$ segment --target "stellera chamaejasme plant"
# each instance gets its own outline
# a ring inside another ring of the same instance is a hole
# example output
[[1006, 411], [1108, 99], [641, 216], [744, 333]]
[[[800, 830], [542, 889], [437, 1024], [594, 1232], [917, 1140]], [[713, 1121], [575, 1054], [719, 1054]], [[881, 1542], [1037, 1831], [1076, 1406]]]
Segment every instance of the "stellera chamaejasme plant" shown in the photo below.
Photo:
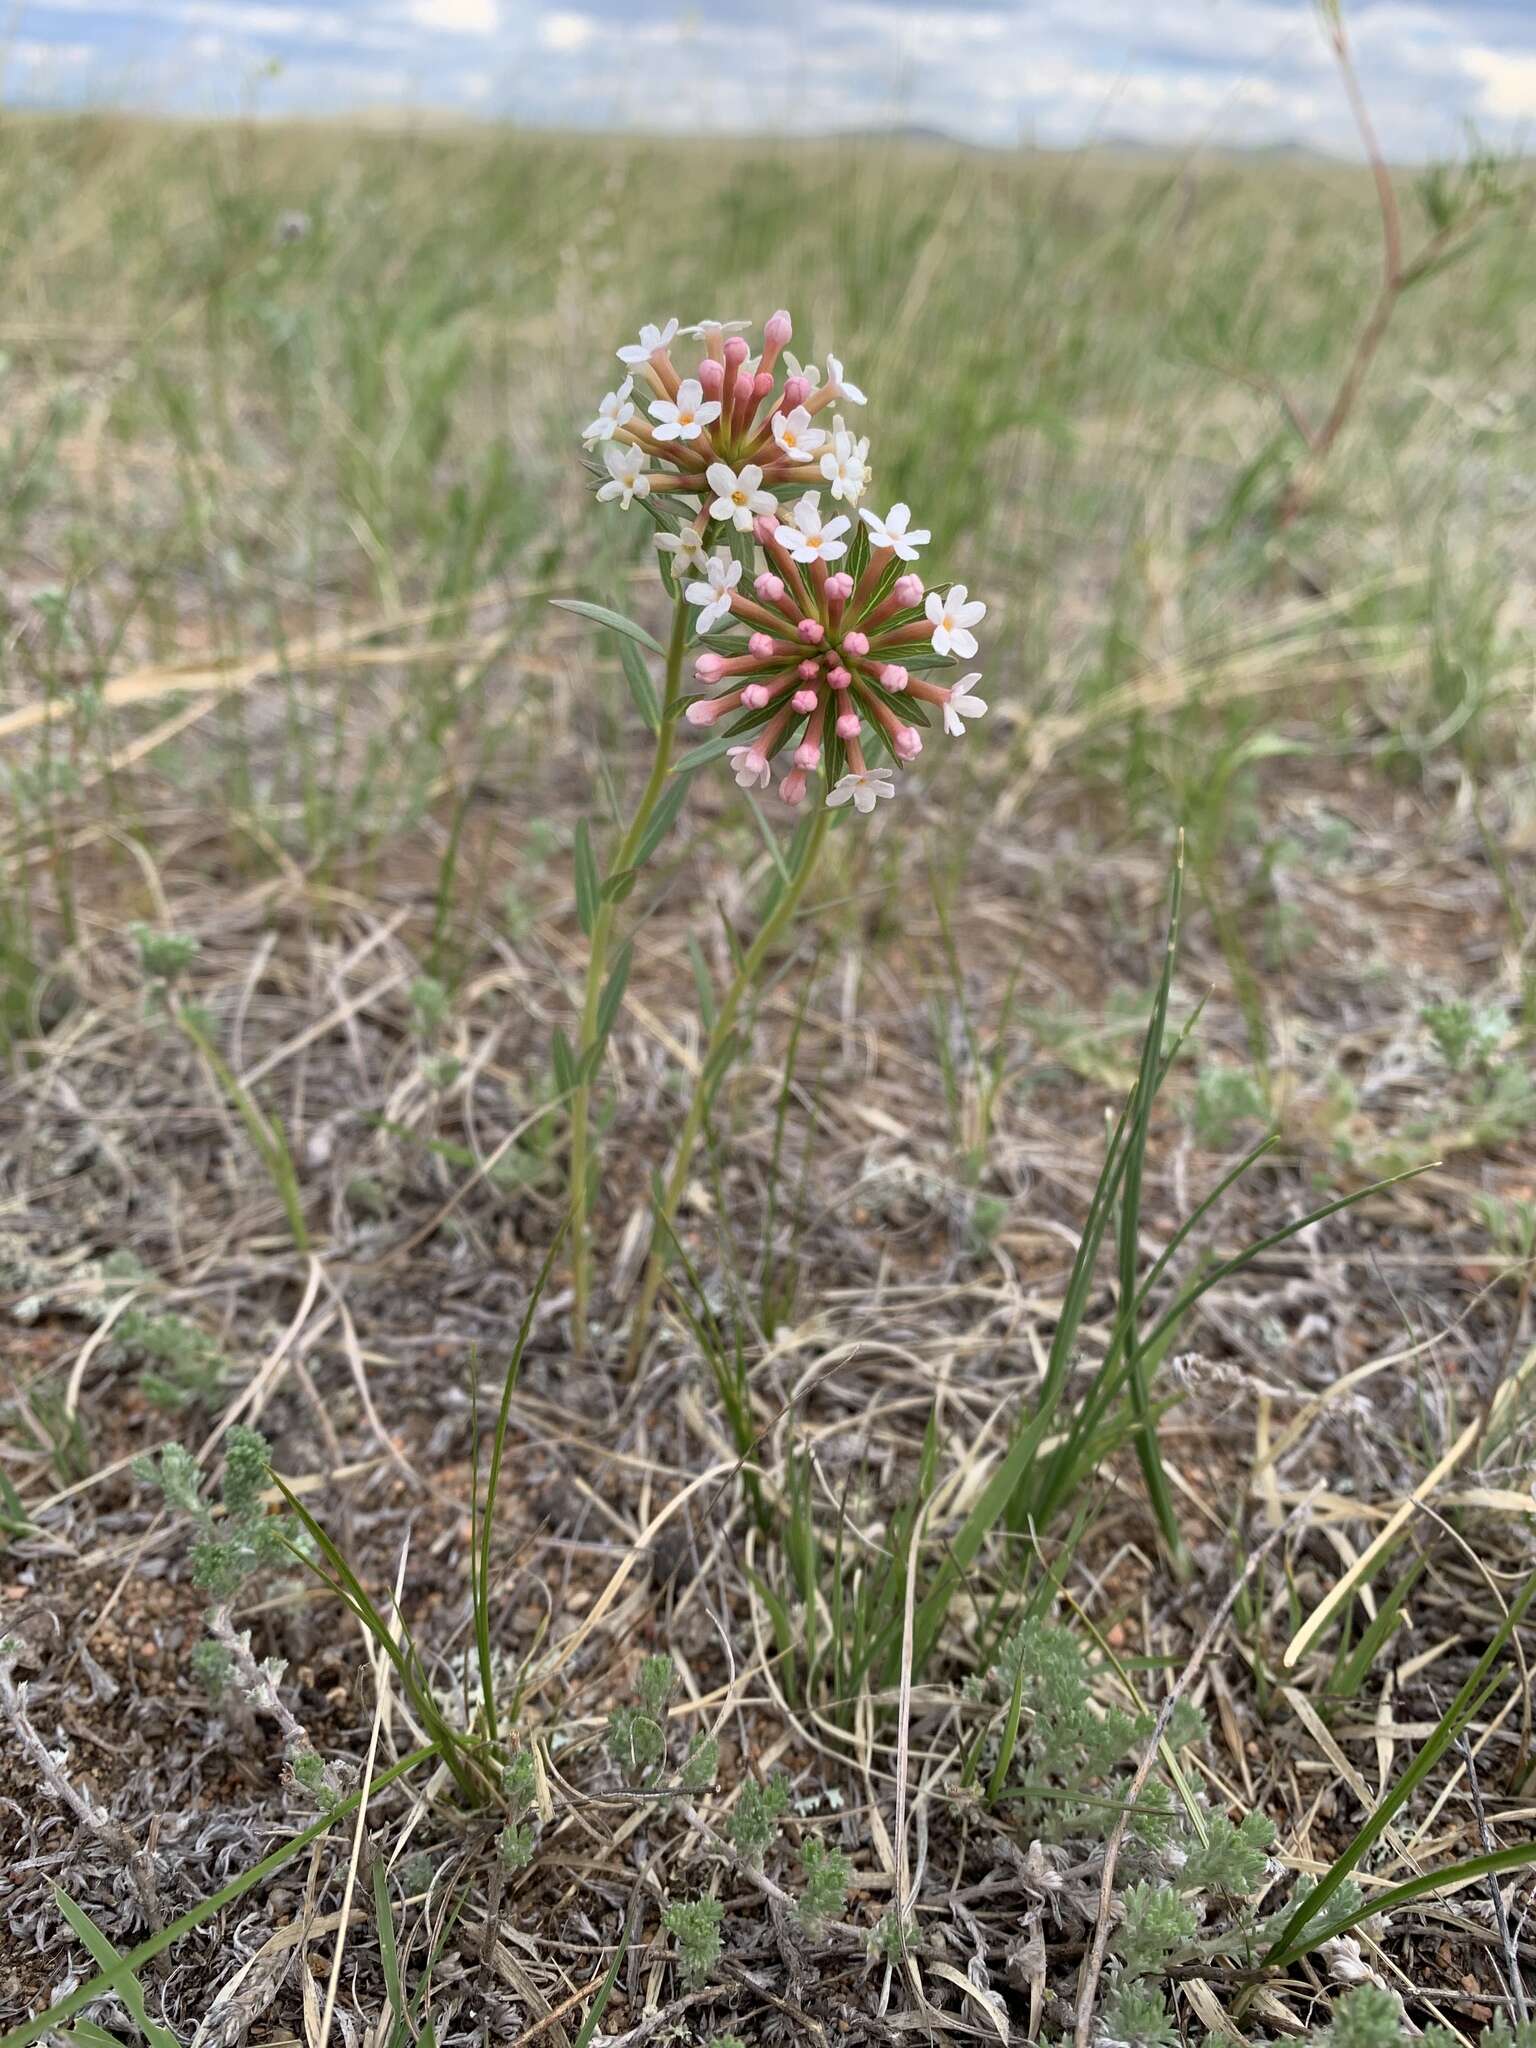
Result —
[[[739, 1009], [772, 945], [799, 905], [829, 823], [850, 812], [868, 815], [895, 793], [897, 775], [917, 759], [935, 722], [955, 737], [986, 710], [976, 672], [952, 673], [978, 652], [973, 630], [987, 610], [962, 584], [930, 586], [916, 565], [931, 536], [899, 502], [881, 517], [861, 504], [872, 478], [869, 437], [853, 433], [840, 407], [864, 407], [865, 396], [829, 354], [825, 374], [790, 355], [791, 317], [781, 310], [769, 317], [755, 358], [740, 321], [650, 325], [617, 353], [628, 374], [602, 399], [584, 433], [601, 502], [648, 517], [674, 609], [667, 647], [620, 613], [575, 599], [562, 604], [617, 631], [632, 692], [655, 738], [650, 776], [605, 878], [599, 877], [586, 830], [577, 834], [577, 905], [590, 944], [579, 1045], [556, 1044], [557, 1079], [571, 1100], [571, 1221], [576, 1333], [585, 1339], [590, 1291], [589, 1215], [597, 1182], [591, 1151], [590, 1087], [629, 972], [628, 945], [609, 963], [616, 911], [677, 814], [684, 786], [676, 778], [723, 756], [742, 790], [767, 788], [780, 764], [779, 797], [800, 807], [819, 776], [823, 791], [786, 850], [762, 927], [717, 1008], [671, 1170], [658, 1198], [658, 1229], [631, 1333], [635, 1359], [661, 1276], [661, 1249], [713, 1091], [730, 1061]], [[674, 763], [679, 723], [711, 735]], [[665, 660], [660, 703], [638, 648]], [[683, 669], [691, 648], [698, 695], [683, 696]], [[674, 360], [685, 338], [699, 354], [691, 371]]]

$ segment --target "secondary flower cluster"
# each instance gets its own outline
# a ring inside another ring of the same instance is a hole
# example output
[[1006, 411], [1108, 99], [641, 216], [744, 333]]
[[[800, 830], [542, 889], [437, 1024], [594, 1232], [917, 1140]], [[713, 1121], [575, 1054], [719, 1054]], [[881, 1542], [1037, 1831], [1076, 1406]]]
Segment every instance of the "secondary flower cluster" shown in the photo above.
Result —
[[[858, 506], [871, 480], [868, 438], [854, 436], [835, 412], [830, 430], [817, 423], [839, 399], [862, 406], [866, 399], [830, 355], [825, 378], [787, 354], [791, 320], [782, 310], [768, 319], [757, 358], [739, 332], [748, 323], [706, 321], [682, 331], [702, 349], [695, 374], [681, 377], [672, 357], [679, 324], [643, 327], [638, 341], [617, 352], [631, 373], [603, 399], [583, 437], [590, 448], [601, 444], [606, 475], [596, 495], [627, 509], [637, 500], [677, 496], [692, 516], [676, 526], [657, 503], [658, 544], [699, 613], [697, 631], [713, 641], [696, 661], [695, 676], [711, 693], [691, 700], [685, 716], [697, 727], [737, 714], [727, 754], [740, 787], [767, 786], [774, 756], [792, 745], [792, 764], [778, 786], [785, 802], [800, 803], [816, 770], [826, 773], [829, 807], [851, 803], [863, 813], [894, 793], [893, 770], [918, 756], [933, 711], [955, 736], [987, 707], [973, 692], [977, 671], [946, 684], [930, 678], [978, 651], [973, 631], [987, 609], [961, 585], [931, 590], [911, 565], [931, 537], [899, 502], [882, 517]], [[889, 756], [891, 766], [869, 766], [865, 743]]]

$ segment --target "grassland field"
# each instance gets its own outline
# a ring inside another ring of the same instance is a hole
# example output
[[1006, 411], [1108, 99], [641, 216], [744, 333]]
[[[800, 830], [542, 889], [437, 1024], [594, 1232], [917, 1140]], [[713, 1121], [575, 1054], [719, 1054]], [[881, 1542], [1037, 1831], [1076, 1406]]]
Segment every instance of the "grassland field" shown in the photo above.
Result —
[[[760, 2041], [1316, 2039], [1351, 2048], [1530, 2026], [1531, 1642], [1536, 1231], [1536, 258], [1526, 168], [1459, 185], [1392, 172], [1410, 253], [1466, 220], [1396, 303], [1336, 440], [1315, 445], [1381, 289], [1381, 198], [1366, 170], [1298, 156], [993, 153], [902, 141], [687, 143], [469, 129], [159, 123], [103, 114], [0, 121], [0, 2025], [26, 2031], [121, 1954], [132, 1965], [53, 2022], [55, 2039], [211, 2048]], [[550, 1048], [579, 1014], [585, 942], [571, 872], [579, 825], [606, 860], [649, 757], [615, 639], [549, 600], [594, 598], [666, 636], [649, 528], [594, 504], [578, 434], [643, 319], [763, 316], [785, 304], [803, 356], [837, 352], [868, 394], [875, 504], [907, 499], [953, 577], [987, 600], [985, 721], [836, 844], [761, 981], [684, 1192], [667, 1285], [624, 1367], [657, 1184], [702, 1069], [711, 1011], [775, 888], [792, 821], [706, 767], [634, 898], [630, 972], [595, 1082], [594, 1302], [581, 1326], [562, 1254], [568, 1110]], [[1162, 1089], [1135, 1112], [1146, 1167], [1101, 1212], [1103, 1259], [1073, 1279], [1150, 1025], [1177, 849], [1184, 903]], [[1284, 1937], [1299, 1891], [1341, 1867], [1335, 1933]], [[1127, 1351], [1126, 1299], [1155, 1321], [1189, 1282], [1209, 1289]], [[497, 1512], [486, 1524], [487, 1450], [511, 1357]], [[260, 1430], [272, 1470], [241, 1477], [239, 1428]]]

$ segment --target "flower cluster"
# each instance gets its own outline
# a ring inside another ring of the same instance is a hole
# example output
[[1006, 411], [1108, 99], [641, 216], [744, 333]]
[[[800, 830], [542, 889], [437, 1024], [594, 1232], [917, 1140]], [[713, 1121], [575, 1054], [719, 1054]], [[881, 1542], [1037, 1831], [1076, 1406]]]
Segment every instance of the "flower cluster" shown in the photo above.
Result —
[[[802, 801], [814, 771], [825, 772], [829, 807], [851, 803], [863, 813], [894, 793], [893, 769], [916, 758], [934, 712], [951, 735], [985, 712], [974, 671], [946, 684], [933, 678], [978, 652], [973, 630], [987, 610], [963, 585], [930, 589], [913, 565], [931, 537], [899, 502], [882, 517], [859, 505], [871, 478], [868, 437], [853, 435], [834, 405], [866, 403], [832, 355], [824, 375], [788, 354], [791, 320], [782, 310], [767, 320], [757, 357], [739, 331], [748, 323], [707, 321], [682, 331], [702, 349], [694, 375], [681, 376], [672, 358], [679, 324], [643, 327], [638, 341], [617, 352], [630, 373], [603, 399], [582, 438], [604, 452], [599, 500], [644, 504], [659, 526], [656, 542], [698, 613], [697, 631], [707, 641], [693, 672], [706, 691], [686, 706], [689, 723], [707, 727], [735, 714], [722, 747], [742, 788], [767, 786], [775, 754], [793, 749], [778, 792], [791, 805]], [[888, 755], [890, 766], [870, 765], [865, 748]]]

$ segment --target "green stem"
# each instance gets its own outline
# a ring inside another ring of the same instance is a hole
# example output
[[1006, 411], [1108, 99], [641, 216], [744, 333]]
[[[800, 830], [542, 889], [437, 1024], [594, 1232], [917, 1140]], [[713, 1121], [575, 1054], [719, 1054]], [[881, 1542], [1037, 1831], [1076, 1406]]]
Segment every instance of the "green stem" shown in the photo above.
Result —
[[[589, 1173], [591, 1076], [583, 1064], [595, 1037], [598, 1009], [605, 978], [615, 910], [611, 897], [598, 903], [590, 936], [580, 1033], [576, 1051], [578, 1080], [572, 1094], [569, 1186], [573, 1279], [573, 1324], [578, 1344], [585, 1344], [591, 1273], [587, 1191]], [[610, 873], [618, 874], [629, 868], [666, 783], [672, 757], [676, 728], [674, 712], [681, 687], [681, 672], [689, 619], [687, 602], [679, 588], [667, 651], [662, 712], [651, 769], [637, 809], [612, 862]]]
[[814, 870], [830, 817], [824, 803], [819, 804], [795, 866], [783, 879], [777, 899], [724, 996], [706, 1044], [697, 1085], [693, 1088], [670, 1175], [665, 1185], [652, 1232], [651, 1247], [640, 1298], [631, 1322], [626, 1371], [632, 1377], [637, 1367], [665, 1269], [665, 1238], [677, 1211], [693, 1155], [714, 1091], [722, 1077], [715, 1070], [744, 998], [753, 987], [764, 959], [795, 913]]

